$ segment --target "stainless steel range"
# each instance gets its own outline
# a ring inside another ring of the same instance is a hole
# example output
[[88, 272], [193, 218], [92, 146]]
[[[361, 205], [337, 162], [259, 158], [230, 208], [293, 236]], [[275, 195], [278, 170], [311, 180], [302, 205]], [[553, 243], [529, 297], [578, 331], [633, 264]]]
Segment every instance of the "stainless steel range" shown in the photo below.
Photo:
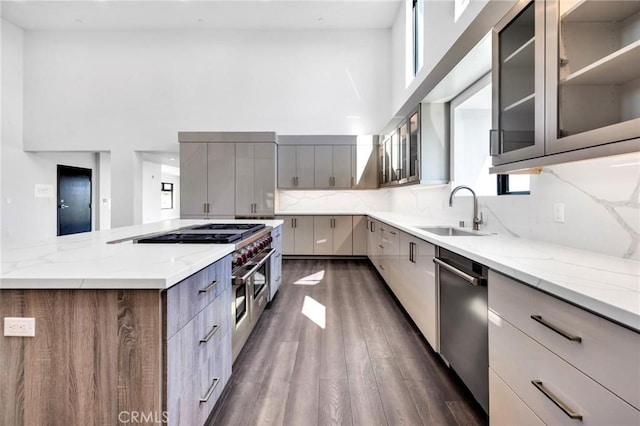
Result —
[[275, 251], [271, 246], [273, 240], [270, 234], [272, 228], [261, 224], [206, 224], [187, 227], [174, 231], [139, 239], [134, 242], [141, 244], [235, 244], [236, 248], [232, 255], [232, 295], [231, 318], [233, 327], [232, 342], [232, 352], [234, 362], [237, 357], [266, 306], [269, 295], [270, 271], [270, 258]]

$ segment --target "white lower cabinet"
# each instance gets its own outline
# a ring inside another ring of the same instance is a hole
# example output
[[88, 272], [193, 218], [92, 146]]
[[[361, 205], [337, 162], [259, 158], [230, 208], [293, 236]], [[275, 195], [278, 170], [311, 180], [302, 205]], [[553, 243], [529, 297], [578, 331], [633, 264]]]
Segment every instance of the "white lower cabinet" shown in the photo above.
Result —
[[314, 251], [313, 224], [313, 216], [279, 216], [275, 218], [283, 220], [282, 231], [282, 255], [312, 255]]
[[437, 334], [438, 326], [438, 313], [437, 306], [438, 296], [435, 275], [435, 266], [433, 262], [435, 255], [435, 246], [401, 231], [400, 241], [399, 282], [395, 287], [400, 290], [396, 296], [434, 350], [438, 353], [439, 349]]
[[535, 414], [506, 384], [493, 370], [489, 369], [489, 386], [490, 390], [489, 401], [489, 417], [492, 426], [542, 426], [545, 424]]
[[367, 254], [368, 222], [366, 216], [352, 216], [352, 236], [353, 256], [366, 256]]
[[[527, 286], [503, 275], [489, 271], [489, 369], [547, 425], [574, 425], [579, 421], [581, 425], [640, 425], [640, 412], [635, 404], [640, 377], [637, 373], [639, 366], [638, 339], [640, 335]], [[490, 384], [491, 403], [491, 422], [497, 424], [522, 424], [527, 417], [526, 413], [518, 409], [508, 415], [519, 416], [514, 423], [509, 416], [503, 423], [496, 422], [501, 418], [497, 407], [493, 407], [494, 401], [505, 399], [504, 390], [494, 386], [495, 381]]]
[[340, 255], [349, 256], [353, 254], [352, 245], [352, 230], [353, 228], [351, 216], [315, 216], [313, 219], [314, 255]]
[[379, 269], [381, 274], [387, 283], [396, 294], [398, 288], [400, 263], [399, 230], [391, 226], [381, 222], [380, 224], [381, 240], [381, 254], [379, 258]]

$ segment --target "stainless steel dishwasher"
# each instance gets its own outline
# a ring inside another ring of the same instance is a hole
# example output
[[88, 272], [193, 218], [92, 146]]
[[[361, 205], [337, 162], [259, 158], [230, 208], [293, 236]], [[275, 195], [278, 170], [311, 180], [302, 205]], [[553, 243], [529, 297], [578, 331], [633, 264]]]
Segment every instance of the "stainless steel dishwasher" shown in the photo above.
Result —
[[440, 354], [462, 380], [485, 411], [488, 413], [488, 344], [487, 267], [443, 248], [438, 248], [434, 261], [437, 266], [439, 281], [440, 307]]

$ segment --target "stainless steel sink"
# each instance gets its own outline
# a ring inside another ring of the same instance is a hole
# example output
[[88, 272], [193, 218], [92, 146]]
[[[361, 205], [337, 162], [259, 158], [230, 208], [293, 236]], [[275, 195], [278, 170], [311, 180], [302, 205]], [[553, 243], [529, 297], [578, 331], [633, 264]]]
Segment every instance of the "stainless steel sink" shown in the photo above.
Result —
[[443, 236], [484, 236], [489, 235], [474, 231], [470, 231], [458, 228], [453, 227], [441, 226], [430, 226], [432, 227], [417, 226], [418, 229], [438, 235]]

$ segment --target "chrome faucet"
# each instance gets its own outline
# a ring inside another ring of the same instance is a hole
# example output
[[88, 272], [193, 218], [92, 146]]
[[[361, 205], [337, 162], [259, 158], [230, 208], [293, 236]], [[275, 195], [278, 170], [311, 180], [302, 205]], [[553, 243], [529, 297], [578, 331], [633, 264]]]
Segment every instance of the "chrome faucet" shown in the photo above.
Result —
[[450, 195], [449, 202], [449, 206], [452, 207], [454, 195], [460, 190], [463, 189], [467, 189], [472, 193], [473, 197], [473, 230], [479, 230], [479, 225], [483, 223], [482, 213], [480, 213], [480, 217], [478, 217], [478, 210], [477, 197], [474, 191], [470, 187], [461, 185], [454, 188]]

